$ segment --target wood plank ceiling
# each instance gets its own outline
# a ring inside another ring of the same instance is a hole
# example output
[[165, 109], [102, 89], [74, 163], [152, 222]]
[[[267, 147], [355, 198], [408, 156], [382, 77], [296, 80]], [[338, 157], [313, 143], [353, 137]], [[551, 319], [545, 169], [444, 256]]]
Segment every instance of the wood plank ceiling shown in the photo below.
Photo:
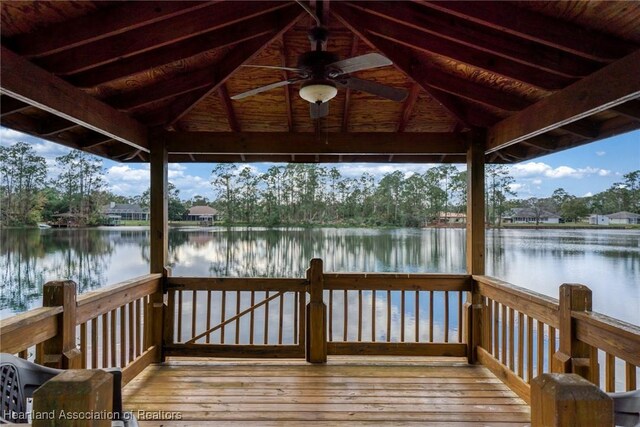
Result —
[[309, 117], [308, 103], [298, 96], [298, 85], [285, 86], [238, 101], [229, 97], [253, 88], [296, 76], [287, 71], [242, 67], [249, 64], [296, 67], [299, 55], [311, 49], [307, 34], [314, 20], [295, 2], [275, 1], [5, 1], [1, 3], [2, 68], [1, 125], [112, 159], [131, 162], [148, 161], [149, 141], [165, 139], [170, 147], [170, 161], [411, 161], [462, 162], [470, 134], [487, 133], [487, 162], [517, 162], [640, 128], [640, 2], [565, 1], [557, 2], [311, 1], [330, 31], [327, 49], [342, 58], [378, 51], [393, 61], [393, 66], [358, 72], [354, 76], [408, 90], [407, 100], [398, 103], [353, 90], [341, 89], [330, 103], [330, 115], [316, 122]]

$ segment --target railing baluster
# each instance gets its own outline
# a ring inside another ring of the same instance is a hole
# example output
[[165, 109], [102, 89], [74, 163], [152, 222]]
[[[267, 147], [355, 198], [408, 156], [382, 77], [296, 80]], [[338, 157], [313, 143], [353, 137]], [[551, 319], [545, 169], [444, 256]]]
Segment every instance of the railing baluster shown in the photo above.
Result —
[[486, 317], [484, 329], [485, 331], [485, 337], [484, 341], [483, 346], [487, 351], [491, 352], [493, 348], [493, 337], [492, 330], [493, 314], [492, 310], [493, 306], [493, 301], [485, 296], [484, 300], [485, 314]]
[[[220, 323], [223, 323], [226, 319], [226, 291], [223, 290], [221, 294], [221, 304]], [[220, 344], [224, 344], [225, 340], [225, 325], [223, 324], [223, 325], [220, 329]]]
[[[145, 325], [146, 325], [151, 321], [149, 312], [150, 302], [150, 296], [146, 295], [143, 299], [143, 313], [144, 321]], [[150, 333], [148, 328], [145, 326], [141, 337], [141, 344], [142, 352], [146, 351], [149, 347], [149, 339], [147, 338], [147, 334]]]
[[[211, 305], [212, 291], [208, 289], [207, 294], [206, 316], [206, 330], [209, 330], [211, 327], [212, 303]], [[208, 344], [210, 343], [211, 335], [212, 334], [207, 334], [205, 338], [205, 342]]]
[[533, 378], [533, 325], [534, 325], [532, 316], [527, 316], [527, 381], [530, 382]]
[[434, 306], [434, 291], [429, 291], [429, 342], [433, 342], [434, 338], [434, 310], [433, 312]]
[[343, 341], [348, 341], [348, 292], [346, 289], [344, 292], [344, 297], [343, 318], [344, 322], [343, 329]]
[[108, 316], [106, 312], [101, 316], [102, 348], [102, 368], [109, 367], [108, 361], [109, 345], [109, 341], [108, 332], [109, 328], [108, 323]]
[[[416, 290], [415, 297], [415, 343], [420, 342], [419, 335], [419, 324], [420, 320], [419, 313], [419, 292], [420, 291]], [[461, 334], [460, 337], [461, 339]]]
[[279, 324], [278, 339], [278, 343], [282, 345], [283, 339], [283, 323], [284, 311], [283, 307], [284, 301], [284, 293], [280, 295], [279, 300]]
[[514, 342], [514, 335], [515, 317], [515, 313], [514, 309], [510, 308], [509, 311], [509, 322], [508, 329], [509, 333], [508, 352], [508, 365], [510, 370], [512, 371], [515, 369], [514, 358], [514, 351], [515, 347]]
[[463, 327], [462, 329], [463, 317], [463, 292], [458, 290], [458, 343], [462, 343], [463, 339], [462, 334]]
[[502, 322], [501, 329], [501, 357], [500, 359], [503, 365], [507, 365], [507, 360], [506, 362], [507, 356], [507, 312], [508, 308], [504, 305], [501, 305], [501, 324]]
[[616, 392], [615, 369], [615, 356], [609, 353], [605, 353], [605, 363], [606, 379], [605, 383], [607, 392]]
[[111, 366], [114, 367], [119, 366], [117, 365], [116, 338], [117, 331], [116, 324], [116, 310], [109, 311], [110, 321], [110, 340], [111, 340], [110, 344]]
[[190, 338], [196, 337], [197, 333], [197, 325], [196, 321], [197, 317], [197, 291], [193, 289], [192, 294], [192, 310], [191, 329], [191, 334]]
[[405, 341], [405, 292], [403, 289], [401, 292], [401, 305], [400, 310], [401, 320], [400, 339], [401, 343]]
[[631, 391], [635, 390], [637, 386], [636, 375], [636, 366], [628, 362], [625, 362], [625, 385], [626, 391]]
[[[240, 332], [240, 317], [237, 317], [235, 323], [235, 344], [239, 344]], [[241, 293], [240, 291], [236, 291], [236, 311], [235, 315], [238, 316], [241, 310]]]
[[376, 290], [372, 290], [372, 312], [371, 331], [372, 339], [371, 337], [372, 342], [376, 342]]
[[[250, 344], [254, 344], [254, 336], [255, 310], [250, 311], [250, 325], [249, 338], [249, 342]], [[251, 291], [250, 296], [250, 305], [253, 307], [255, 304], [255, 291]], [[207, 326], [207, 330], [211, 329]]]
[[362, 290], [358, 290], [358, 339], [357, 337], [358, 342], [362, 342], [362, 319], [363, 315], [362, 294]]
[[177, 291], [178, 295], [177, 316], [177, 342], [183, 342], [182, 337], [182, 309], [183, 297], [183, 293], [182, 289]]
[[134, 305], [133, 301], [128, 303], [127, 307], [128, 309], [128, 317], [129, 321], [128, 325], [129, 341], [129, 362], [133, 361], [135, 358], [135, 342], [134, 327], [135, 329], [134, 320], [135, 319], [134, 312]]
[[445, 291], [444, 294], [444, 305], [445, 303], [444, 312], [444, 342], [447, 343], [449, 342], [449, 291]]
[[[264, 333], [263, 342], [264, 344], [268, 344], [268, 340], [269, 322], [269, 304], [268, 301], [265, 305], [265, 309], [264, 328]], [[267, 291], [266, 293], [266, 297], [268, 300], [269, 296], [269, 291]]]
[[544, 325], [542, 321], [537, 321], [537, 375], [543, 374], [544, 370]]
[[493, 321], [494, 337], [494, 341], [493, 356], [497, 359], [499, 359], [499, 345], [500, 341], [499, 332], [499, 314], [500, 306], [498, 302], [494, 300]]
[[387, 289], [387, 324], [386, 341], [389, 342], [391, 341], [391, 291]]
[[550, 326], [549, 327], [549, 335], [548, 358], [548, 372], [552, 372], [552, 364], [553, 356], [556, 351], [555, 344], [556, 346], [556, 329]]
[[87, 324], [83, 322], [80, 326], [80, 342], [81, 360], [82, 358], [81, 367], [83, 369], [87, 369], [87, 356], [88, 358], [87, 349]]
[[91, 369], [98, 369], [98, 319], [94, 317], [91, 321]]
[[[136, 357], [141, 355], [142, 351], [143, 339], [141, 332], [142, 319], [141, 300], [140, 298], [135, 301], [136, 321], [135, 327], [136, 343]], [[173, 306], [172, 309], [173, 311]]]
[[524, 378], [524, 315], [521, 311], [518, 314], [518, 351], [517, 353], [518, 371], [517, 373], [520, 378]]
[[329, 339], [328, 337], [329, 342], [333, 341], [333, 298], [334, 298], [333, 294], [333, 290], [329, 290], [329, 295], [328, 316], [328, 331]]
[[120, 322], [120, 366], [125, 367], [127, 363], [126, 356], [126, 313], [126, 306], [121, 306], [119, 310]]
[[293, 306], [294, 314], [293, 335], [293, 342], [297, 344], [301, 344], [302, 342], [298, 337], [298, 325], [299, 319], [298, 315], [299, 309], [299, 292], [294, 292], [294, 308]]

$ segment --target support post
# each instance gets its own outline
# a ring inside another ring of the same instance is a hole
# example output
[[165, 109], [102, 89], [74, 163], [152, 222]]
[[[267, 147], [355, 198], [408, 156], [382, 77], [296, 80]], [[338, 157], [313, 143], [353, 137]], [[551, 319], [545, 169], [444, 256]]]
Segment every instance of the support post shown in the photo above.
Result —
[[58, 326], [56, 335], [43, 343], [40, 363], [49, 367], [61, 369], [77, 369], [81, 368], [82, 358], [82, 354], [76, 346], [76, 284], [72, 281], [53, 281], [45, 284], [43, 290], [43, 307], [50, 307], [62, 306], [64, 311], [58, 315]]
[[[166, 277], [166, 269], [168, 254], [168, 152], [164, 140], [160, 138], [151, 142], [150, 159], [150, 273], [161, 273]], [[150, 315], [147, 339], [147, 347], [154, 346], [158, 347], [156, 362], [163, 360], [163, 320], [166, 304], [163, 284], [162, 289], [150, 296], [150, 306], [148, 311]]]
[[[474, 130], [467, 152], [467, 211], [466, 234], [466, 270], [469, 275], [483, 275], [485, 271], [485, 202], [484, 198], [485, 188], [485, 158], [486, 132], [479, 130]], [[464, 310], [467, 348], [469, 363], [475, 363], [477, 359], [476, 348], [482, 345], [484, 311], [482, 298], [474, 285], [473, 291], [468, 295]]]
[[571, 315], [571, 311], [591, 311], [592, 307], [592, 292], [588, 287], [578, 284], [564, 284], [560, 286], [559, 305], [559, 332], [560, 336], [559, 349], [554, 355], [552, 361], [552, 371], [558, 373], [572, 373], [576, 374], [596, 384], [596, 379], [591, 376], [599, 374], [592, 372], [591, 366], [592, 348], [587, 344], [580, 341], [576, 338], [575, 325]]
[[307, 277], [309, 281], [310, 297], [310, 301], [307, 306], [306, 319], [307, 330], [306, 343], [306, 360], [311, 363], [326, 363], [327, 359], [327, 339], [326, 334], [327, 308], [323, 301], [323, 264], [322, 259], [311, 259], [310, 267], [307, 271]]
[[552, 373], [540, 375], [531, 381], [531, 427], [566, 427], [591, 426], [613, 426], [614, 416], [612, 399], [598, 387], [576, 374], [563, 374]]
[[34, 392], [33, 412], [39, 416], [34, 418], [33, 427], [111, 427], [109, 416], [113, 409], [113, 375], [101, 370], [70, 370], [62, 373], [48, 381]]

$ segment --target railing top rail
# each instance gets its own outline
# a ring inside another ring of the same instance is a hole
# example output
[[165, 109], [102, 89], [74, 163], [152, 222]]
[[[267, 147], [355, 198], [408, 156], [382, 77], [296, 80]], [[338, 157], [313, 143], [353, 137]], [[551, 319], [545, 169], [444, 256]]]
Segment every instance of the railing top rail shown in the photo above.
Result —
[[555, 328], [559, 327], [559, 320], [558, 316], [559, 304], [558, 300], [547, 296], [512, 284], [489, 276], [478, 275], [474, 275], [473, 278], [476, 282], [479, 292], [483, 295], [520, 312], [543, 322]]
[[62, 306], [55, 307], [41, 307], [11, 317], [0, 321], [0, 351], [8, 353], [15, 353], [27, 349], [33, 345], [38, 344], [56, 335], [58, 321], [57, 316], [64, 311]]
[[572, 316], [576, 322], [576, 335], [577, 339], [637, 366], [640, 366], [640, 327], [596, 312], [579, 312], [573, 311]]
[[237, 291], [264, 291], [295, 292], [306, 291], [309, 284], [308, 280], [304, 278], [247, 278], [225, 277], [167, 277], [165, 280], [166, 289], [185, 290]]
[[63, 311], [63, 306], [58, 306], [56, 307], [41, 307], [33, 309], [23, 313], [17, 314], [8, 318], [0, 320], [0, 330], [2, 335], [21, 329], [26, 326], [50, 317], [54, 317]]
[[161, 285], [162, 274], [148, 274], [110, 286], [103, 288], [78, 296], [77, 303], [76, 324], [80, 324], [145, 296], [156, 292]]
[[402, 290], [417, 291], [421, 290], [428, 291], [472, 291], [472, 285], [471, 276], [464, 274], [413, 274], [391, 273], [324, 273], [324, 289], [333, 290]]

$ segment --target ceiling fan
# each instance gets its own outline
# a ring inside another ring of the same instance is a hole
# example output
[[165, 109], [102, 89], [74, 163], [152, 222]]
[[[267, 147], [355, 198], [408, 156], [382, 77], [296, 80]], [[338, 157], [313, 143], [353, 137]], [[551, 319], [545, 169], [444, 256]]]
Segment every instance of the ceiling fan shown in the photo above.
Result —
[[301, 82], [299, 96], [310, 103], [310, 113], [312, 120], [328, 116], [328, 101], [336, 96], [338, 88], [346, 88], [369, 93], [384, 98], [399, 102], [403, 101], [407, 96], [406, 90], [388, 86], [378, 83], [349, 76], [353, 72], [392, 65], [389, 59], [377, 53], [371, 53], [342, 60], [335, 54], [323, 50], [329, 35], [328, 29], [320, 25], [319, 19], [313, 15], [318, 25], [309, 30], [309, 38], [315, 49], [300, 55], [297, 68], [276, 66], [246, 65], [244, 67], [263, 68], [289, 71], [297, 74], [296, 77], [257, 88], [232, 96], [231, 99], [238, 100], [266, 91], [296, 83]]

